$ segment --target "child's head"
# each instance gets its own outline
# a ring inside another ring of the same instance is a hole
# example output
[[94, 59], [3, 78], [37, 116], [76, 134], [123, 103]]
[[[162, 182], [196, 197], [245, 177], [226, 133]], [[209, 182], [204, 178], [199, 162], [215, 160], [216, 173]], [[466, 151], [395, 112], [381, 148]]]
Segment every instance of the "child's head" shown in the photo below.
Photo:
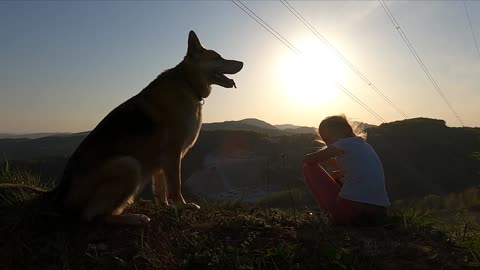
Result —
[[352, 127], [352, 126], [344, 115], [336, 115], [334, 116], [330, 116], [326, 118], [320, 123], [318, 132], [322, 140], [328, 145], [332, 144], [339, 139], [349, 137], [360, 137], [365, 138], [365, 134], [362, 132], [357, 132], [356, 127]]

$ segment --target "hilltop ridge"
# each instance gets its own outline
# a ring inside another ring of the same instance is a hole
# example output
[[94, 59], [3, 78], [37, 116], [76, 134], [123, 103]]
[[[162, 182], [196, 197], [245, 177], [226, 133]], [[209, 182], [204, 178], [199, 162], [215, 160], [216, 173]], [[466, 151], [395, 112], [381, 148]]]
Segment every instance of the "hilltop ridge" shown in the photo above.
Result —
[[[391, 199], [396, 200], [433, 194], [440, 195], [452, 192], [458, 192], [480, 183], [480, 128], [466, 128], [448, 127], [442, 119], [415, 118], [366, 127], [368, 135], [367, 142], [372, 145], [382, 161], [385, 171], [387, 190]], [[232, 121], [225, 124], [219, 123], [202, 130], [197, 142], [184, 159], [182, 165], [182, 175], [186, 181], [192, 175], [206, 176], [205, 181], [196, 185], [206, 188], [213, 188], [206, 193], [212, 194], [212, 190], [221, 190], [211, 185], [220, 181], [207, 181], [212, 169], [216, 169], [216, 176], [210, 179], [219, 179], [218, 175], [223, 173], [223, 177], [229, 177], [227, 184], [241, 189], [234, 192], [239, 196], [246, 190], [257, 190], [254, 186], [266, 189], [266, 178], [270, 178], [270, 187], [277, 191], [285, 190], [289, 184], [291, 188], [304, 186], [297, 180], [302, 177], [301, 168], [304, 155], [315, 150], [319, 145], [313, 141], [318, 138], [313, 129], [299, 134], [287, 130], [271, 129], [272, 125], [256, 119], [247, 119], [247, 121]], [[85, 137], [87, 132], [61, 136], [53, 136], [36, 139], [0, 139], [0, 152], [14, 166], [19, 166], [39, 173], [43, 179], [57, 178], [61, 173], [66, 160]], [[247, 123], [253, 123], [259, 126], [255, 126]], [[251, 166], [256, 169], [247, 169]]]

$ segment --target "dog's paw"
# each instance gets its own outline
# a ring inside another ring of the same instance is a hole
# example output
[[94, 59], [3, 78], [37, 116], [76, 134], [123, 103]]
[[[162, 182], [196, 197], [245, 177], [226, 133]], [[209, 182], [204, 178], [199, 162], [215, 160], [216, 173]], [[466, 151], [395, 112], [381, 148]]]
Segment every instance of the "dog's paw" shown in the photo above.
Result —
[[160, 208], [167, 208], [169, 207], [169, 203], [168, 202], [164, 202], [156, 201], [156, 206]]
[[167, 208], [172, 209], [178, 209], [176, 210], [186, 209], [199, 210], [200, 208], [200, 206], [194, 203], [190, 202], [189, 203], [185, 203], [171, 204], [168, 205]]
[[130, 220], [130, 225], [138, 226], [142, 226], [148, 224], [151, 220], [148, 216], [141, 214], [131, 214], [130, 216], [129, 214]]
[[199, 210], [200, 208], [200, 206], [194, 203], [190, 202], [188, 203], [186, 203], [184, 207], [190, 209], [195, 210]]

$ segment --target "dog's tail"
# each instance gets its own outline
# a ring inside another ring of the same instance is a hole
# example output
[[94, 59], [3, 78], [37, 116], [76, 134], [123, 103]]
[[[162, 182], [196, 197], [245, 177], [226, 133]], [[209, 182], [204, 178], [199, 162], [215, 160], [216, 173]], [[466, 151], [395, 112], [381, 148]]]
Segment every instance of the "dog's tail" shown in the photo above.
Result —
[[21, 184], [6, 183], [2, 183], [1, 185], [0, 183], [0, 189], [12, 189], [23, 190], [27, 190], [32, 191], [38, 193], [47, 193], [48, 191], [44, 189], [27, 185]]

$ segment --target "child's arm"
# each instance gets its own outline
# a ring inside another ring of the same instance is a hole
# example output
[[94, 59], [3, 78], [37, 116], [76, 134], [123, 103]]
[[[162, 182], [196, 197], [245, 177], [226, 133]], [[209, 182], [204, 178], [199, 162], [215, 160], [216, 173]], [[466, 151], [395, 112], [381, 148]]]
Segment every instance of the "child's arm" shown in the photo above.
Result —
[[335, 147], [331, 146], [328, 147], [322, 150], [312, 153], [306, 155], [304, 159], [304, 163], [317, 163], [322, 162], [335, 157], [339, 155], [343, 154], [343, 151]]

